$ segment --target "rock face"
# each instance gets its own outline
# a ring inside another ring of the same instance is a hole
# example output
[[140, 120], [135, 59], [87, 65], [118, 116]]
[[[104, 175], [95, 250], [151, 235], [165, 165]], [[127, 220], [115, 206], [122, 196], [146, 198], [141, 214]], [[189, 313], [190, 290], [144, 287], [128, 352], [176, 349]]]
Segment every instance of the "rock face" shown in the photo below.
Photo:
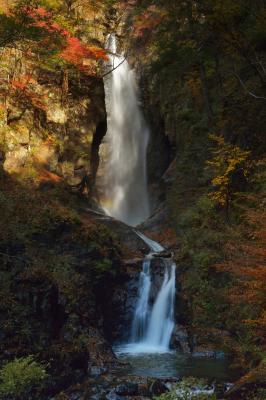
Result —
[[[124, 261], [125, 265], [124, 275], [121, 277], [120, 282], [113, 287], [112, 296], [107, 299], [103, 299], [104, 303], [103, 309], [104, 329], [106, 335], [110, 342], [126, 343], [130, 341], [132, 324], [135, 309], [139, 294], [139, 281], [142, 268], [143, 259], [130, 260]], [[161, 287], [163, 281], [165, 269], [164, 260], [165, 259], [157, 257], [152, 259], [150, 268], [151, 274], [151, 283], [150, 302], [153, 304]], [[181, 348], [178, 341], [182, 341], [183, 345], [182, 351], [185, 347], [185, 337], [179, 338], [176, 335], [176, 340], [172, 343], [174, 348], [175, 347]]]
[[[0, 143], [4, 153], [4, 168], [7, 172], [43, 178], [43, 170], [57, 175], [70, 185], [78, 185], [86, 175], [90, 178], [90, 184], [94, 184], [99, 161], [98, 152], [101, 141], [106, 132], [106, 118], [103, 83], [101, 79], [80, 74], [79, 75], [55, 72], [51, 72], [30, 64], [27, 60], [23, 59], [18, 50], [2, 50], [1, 58], [8, 64], [8, 68], [14, 70], [13, 82], [20, 81], [21, 77], [31, 75], [26, 84], [26, 89], [22, 93], [15, 86], [6, 99], [7, 105], [5, 114], [0, 129]], [[17, 60], [21, 57], [22, 61], [18, 65]]]
[[[139, 285], [140, 273], [142, 269], [142, 259], [135, 259], [124, 262], [124, 272], [117, 281], [111, 290], [111, 295], [101, 297], [98, 301], [102, 304], [101, 308], [103, 316], [103, 327], [106, 337], [110, 343], [129, 343], [131, 339], [132, 323], [139, 294]], [[157, 258], [153, 258], [151, 265], [151, 282], [150, 303], [153, 304], [157, 297], [159, 291], [161, 287], [164, 276], [165, 269], [163, 259]], [[192, 353], [189, 344], [189, 339], [187, 331], [185, 327], [177, 323], [174, 329], [170, 345], [171, 347], [183, 353]], [[176, 306], [176, 319], [178, 322], [178, 303]]]

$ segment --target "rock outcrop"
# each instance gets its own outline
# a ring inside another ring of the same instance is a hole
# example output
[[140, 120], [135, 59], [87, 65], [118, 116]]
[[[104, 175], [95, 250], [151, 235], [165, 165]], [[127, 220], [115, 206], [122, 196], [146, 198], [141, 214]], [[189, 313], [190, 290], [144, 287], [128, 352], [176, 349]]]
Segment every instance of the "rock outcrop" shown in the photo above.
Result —
[[[106, 118], [103, 82], [100, 78], [89, 77], [84, 74], [70, 74], [57, 71], [52, 72], [30, 62], [17, 50], [6, 50], [1, 50], [1, 55], [9, 70], [13, 70], [13, 87], [11, 91], [5, 94], [4, 100], [6, 105], [0, 130], [1, 147], [4, 154], [4, 169], [9, 173], [13, 173], [42, 180], [49, 180], [49, 174], [54, 174], [69, 184], [78, 186], [86, 176], [89, 180], [89, 185], [93, 186], [99, 162], [98, 152], [101, 141], [106, 132]], [[1, 91], [5, 92], [5, 85], [2, 83]]]

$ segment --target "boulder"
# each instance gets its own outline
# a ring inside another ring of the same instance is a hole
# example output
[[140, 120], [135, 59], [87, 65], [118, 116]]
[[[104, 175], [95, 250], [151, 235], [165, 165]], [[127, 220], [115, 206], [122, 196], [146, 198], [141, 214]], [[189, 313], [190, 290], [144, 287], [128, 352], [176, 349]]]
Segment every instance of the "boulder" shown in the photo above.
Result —
[[17, 147], [16, 148], [16, 149], [12, 151], [8, 151], [5, 155], [5, 160], [3, 165], [5, 170], [8, 172], [17, 172], [20, 168], [24, 166], [28, 155], [28, 151], [25, 147], [21, 146]]
[[138, 384], [133, 382], [128, 382], [128, 383], [120, 385], [115, 388], [115, 393], [122, 396], [134, 396], [138, 394]]
[[159, 379], [155, 379], [157, 380], [152, 381], [150, 385], [149, 386], [149, 392], [151, 396], [157, 396], [162, 394], [168, 391], [168, 389], [163, 380]]
[[254, 368], [241, 378], [226, 392], [224, 397], [229, 400], [239, 400], [243, 399], [247, 400], [252, 398], [256, 398], [254, 394], [259, 390], [264, 392], [265, 395], [266, 391], [266, 362], [262, 361], [256, 368]]
[[185, 327], [179, 324], [176, 324], [173, 333], [171, 343], [171, 347], [176, 348], [184, 353], [190, 353], [190, 350], [188, 340], [188, 335], [187, 331]]

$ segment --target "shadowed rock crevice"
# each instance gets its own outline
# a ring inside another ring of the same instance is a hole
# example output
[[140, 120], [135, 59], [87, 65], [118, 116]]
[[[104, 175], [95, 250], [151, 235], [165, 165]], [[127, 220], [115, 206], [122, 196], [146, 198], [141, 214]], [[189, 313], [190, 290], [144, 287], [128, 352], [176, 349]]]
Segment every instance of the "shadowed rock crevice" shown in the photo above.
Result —
[[92, 183], [94, 187], [94, 185], [96, 181], [96, 177], [100, 161], [100, 156], [99, 154], [100, 146], [105, 135], [106, 135], [107, 129], [107, 119], [105, 115], [105, 118], [98, 123], [95, 132], [93, 136], [93, 139], [91, 147], [90, 168], [91, 172]]

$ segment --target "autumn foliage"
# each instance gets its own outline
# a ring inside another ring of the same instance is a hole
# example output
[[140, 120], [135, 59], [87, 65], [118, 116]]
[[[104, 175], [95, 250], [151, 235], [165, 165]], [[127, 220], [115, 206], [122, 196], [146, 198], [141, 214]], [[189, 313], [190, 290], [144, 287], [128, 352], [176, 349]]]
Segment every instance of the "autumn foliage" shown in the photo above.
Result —
[[49, 33], [55, 33], [60, 35], [63, 40], [63, 49], [58, 55], [67, 62], [75, 66], [80, 70], [84, 72], [93, 73], [95, 72], [95, 66], [88, 60], [95, 60], [93, 61], [102, 60], [107, 61], [108, 57], [104, 49], [94, 46], [89, 46], [81, 41], [79, 38], [72, 36], [70, 32], [62, 27], [58, 24], [53, 21], [53, 15], [41, 7], [36, 8], [30, 8], [26, 10], [27, 15], [29, 15], [33, 20], [33, 25], [37, 27], [45, 29]]
[[24, 103], [25, 103], [25, 101], [29, 102], [34, 108], [41, 109], [45, 110], [45, 103], [41, 96], [35, 91], [34, 86], [37, 82], [35, 78], [33, 76], [29, 75], [20, 75], [19, 77], [15, 78], [11, 81], [11, 90], [15, 92], [16, 99], [18, 102], [21, 98]]
[[101, 59], [107, 62], [108, 57], [103, 49], [93, 46], [88, 46], [82, 43], [78, 38], [74, 37], [67, 37], [67, 44], [63, 50], [60, 54], [60, 57], [66, 61], [76, 66], [80, 70], [86, 72], [93, 72], [93, 67], [92, 63], [87, 60], [97, 60]]
[[42, 7], [25, 6], [13, 12], [10, 12], [8, 17], [14, 20], [17, 25], [23, 26], [24, 32], [30, 39], [32, 51], [29, 50], [29, 41], [28, 43], [26, 53], [29, 54], [37, 54], [41, 51], [44, 50], [47, 57], [49, 56], [49, 52], [56, 55], [67, 63], [71, 64], [79, 70], [85, 73], [93, 75], [97, 74], [97, 62], [100, 60], [107, 61], [108, 57], [105, 50], [96, 46], [92, 46], [85, 43], [68, 30], [55, 21], [55, 16], [49, 11]]
[[212, 200], [219, 205], [225, 208], [228, 216], [230, 205], [234, 197], [234, 178], [237, 174], [246, 180], [248, 178], [249, 168], [248, 156], [250, 155], [250, 152], [246, 150], [242, 150], [239, 146], [234, 145], [225, 141], [224, 137], [215, 135], [209, 135], [210, 139], [216, 144], [211, 150], [212, 158], [206, 161], [206, 168], [211, 172], [212, 176], [211, 182], [212, 186], [212, 191], [209, 195]]
[[261, 210], [247, 209], [245, 213], [247, 231], [249, 225], [248, 239], [239, 243], [229, 241], [225, 247], [226, 257], [225, 261], [216, 265], [217, 270], [231, 275], [232, 279], [232, 284], [227, 295], [227, 298], [231, 304], [233, 310], [238, 310], [238, 321], [250, 328], [250, 331], [254, 341], [266, 345], [264, 334], [266, 330], [266, 314], [265, 312], [266, 306], [266, 216], [265, 211]]
[[159, 8], [154, 5], [150, 5], [144, 12], [134, 18], [134, 32], [133, 36], [136, 38], [143, 38], [149, 33], [153, 31], [159, 25], [166, 14], [163, 10]]

